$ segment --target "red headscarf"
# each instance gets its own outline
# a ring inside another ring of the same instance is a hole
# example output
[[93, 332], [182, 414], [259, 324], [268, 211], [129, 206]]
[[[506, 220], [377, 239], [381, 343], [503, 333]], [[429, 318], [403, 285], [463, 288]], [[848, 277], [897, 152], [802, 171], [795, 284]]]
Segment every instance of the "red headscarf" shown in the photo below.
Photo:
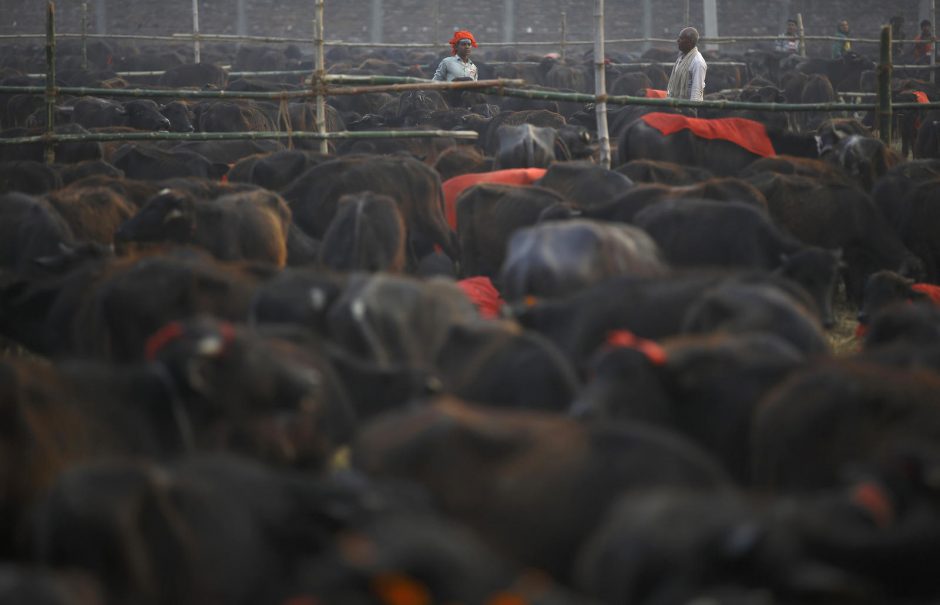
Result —
[[461, 39], [470, 39], [472, 47], [478, 47], [477, 43], [472, 33], [468, 31], [460, 30], [455, 32], [452, 38], [449, 43], [452, 47], [452, 55], [456, 55], [457, 51], [457, 45]]

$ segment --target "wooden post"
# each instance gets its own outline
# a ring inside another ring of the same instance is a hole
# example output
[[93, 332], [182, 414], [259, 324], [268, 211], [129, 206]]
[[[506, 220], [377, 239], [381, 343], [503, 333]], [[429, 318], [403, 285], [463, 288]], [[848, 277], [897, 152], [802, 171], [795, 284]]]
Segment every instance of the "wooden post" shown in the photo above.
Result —
[[88, 10], [87, 3], [83, 2], [82, 4], [81, 17], [81, 66], [82, 70], [88, 70], [87, 55], [87, 38]]
[[643, 33], [643, 37], [648, 40], [643, 43], [642, 47], [644, 51], [648, 50], [652, 44], [649, 39], [653, 37], [653, 17], [652, 0], [643, 0], [643, 11], [642, 15]]
[[689, 27], [691, 18], [690, 7], [691, 0], [685, 0], [685, 5], [683, 25], [682, 27]]
[[[316, 0], [315, 42], [316, 48], [316, 71], [314, 80], [317, 92], [316, 101], [316, 113], [317, 131], [324, 135], [327, 131], [325, 121], [325, 62], [324, 39], [324, 0]], [[320, 140], [320, 153], [328, 154], [328, 142], [325, 138]]]
[[567, 27], [567, 17], [566, 12], [563, 11], [561, 14], [561, 29], [560, 52], [561, 61], [565, 61], [566, 57], [566, 49]]
[[610, 146], [607, 118], [605, 57], [604, 0], [595, 0], [595, 28], [594, 51], [595, 73], [595, 105], [598, 139], [600, 147], [600, 165], [607, 169], [611, 167]]
[[[719, 37], [719, 25], [717, 17], [717, 0], [703, 0], [704, 24], [704, 36], [706, 39]], [[720, 50], [720, 45], [713, 43], [705, 43], [706, 50]], [[686, 27], [691, 26], [687, 23]]]
[[194, 35], [193, 43], [194, 49], [194, 63], [199, 64], [201, 60], [199, 33], [199, 23], [198, 0], [192, 0], [193, 33]]
[[[55, 85], [55, 64], [56, 52], [55, 29], [55, 5], [53, 0], [47, 1], [46, 53], [46, 82], [45, 93], [46, 115], [46, 134], [51, 137], [54, 133], [55, 119], [56, 90]], [[44, 147], [44, 158], [47, 165], [55, 162], [55, 145], [51, 140], [47, 140]]]
[[239, 36], [244, 36], [248, 34], [245, 0], [237, 0], [236, 31]]
[[371, 5], [370, 40], [373, 43], [378, 44], [383, 42], [383, 35], [384, 13], [383, 4], [382, 0], [372, 0]]
[[802, 15], [801, 13], [797, 13], [796, 18], [798, 27], [799, 43], [799, 53], [801, 57], [806, 57], [806, 50], [805, 33]]
[[[932, 51], [930, 54], [930, 63], [931, 67], [930, 74], [930, 80], [933, 84], [936, 80], [936, 73], [935, 69], [936, 65], [936, 55], [937, 51], [936, 42], [932, 44]], [[929, 10], [930, 14], [929, 19], [931, 23], [931, 32], [936, 38], [936, 13], [935, 0], [930, 0], [930, 5]]]
[[432, 43], [436, 45], [440, 43], [440, 0], [434, 0], [434, 21]]
[[102, 35], [107, 34], [107, 17], [106, 0], [95, 0], [96, 24], [96, 33]]
[[890, 24], [882, 27], [880, 46], [880, 63], [878, 67], [878, 119], [880, 139], [886, 146], [890, 145], [892, 136], [892, 106], [891, 91], [892, 57], [891, 49], [892, 37]]
[[504, 0], [503, 5], [503, 42], [507, 43], [511, 43], [515, 41], [515, 4], [514, 0]]

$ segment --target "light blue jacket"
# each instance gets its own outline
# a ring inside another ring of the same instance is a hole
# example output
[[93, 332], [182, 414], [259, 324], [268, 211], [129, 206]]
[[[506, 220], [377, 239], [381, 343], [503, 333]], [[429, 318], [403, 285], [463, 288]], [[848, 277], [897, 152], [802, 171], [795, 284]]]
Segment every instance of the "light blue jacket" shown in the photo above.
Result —
[[476, 82], [478, 74], [477, 67], [469, 58], [465, 64], [459, 57], [455, 55], [454, 56], [443, 58], [432, 79], [436, 81], [452, 81], [457, 78], [468, 77]]

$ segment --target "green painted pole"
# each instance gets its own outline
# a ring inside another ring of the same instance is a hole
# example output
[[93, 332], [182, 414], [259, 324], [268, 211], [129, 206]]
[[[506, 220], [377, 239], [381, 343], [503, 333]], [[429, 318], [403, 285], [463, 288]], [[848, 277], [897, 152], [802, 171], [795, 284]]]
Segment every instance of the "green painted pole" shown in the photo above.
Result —
[[44, 152], [44, 159], [47, 164], [53, 164], [55, 160], [55, 143], [52, 137], [54, 137], [56, 96], [55, 79], [56, 81], [55, 70], [56, 46], [55, 35], [55, 5], [53, 0], [48, 0], [47, 5], [46, 51], [46, 71], [45, 94], [46, 116], [46, 129]]
[[891, 50], [892, 37], [890, 25], [883, 25], [881, 35], [880, 62], [878, 69], [878, 107], [877, 112], [879, 128], [879, 137], [886, 146], [890, 145], [892, 137], [891, 68], [892, 55]]

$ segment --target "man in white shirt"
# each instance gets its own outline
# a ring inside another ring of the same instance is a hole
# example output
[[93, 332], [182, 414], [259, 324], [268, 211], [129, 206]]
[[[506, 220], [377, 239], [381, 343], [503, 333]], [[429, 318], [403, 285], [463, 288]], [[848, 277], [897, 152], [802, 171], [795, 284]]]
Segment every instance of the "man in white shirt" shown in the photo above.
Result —
[[433, 81], [477, 80], [477, 66], [470, 60], [471, 48], [478, 46], [472, 34], [468, 31], [461, 30], [456, 32], [450, 42], [453, 56], [443, 59], [432, 78]]
[[699, 34], [695, 28], [688, 27], [681, 31], [677, 41], [678, 48], [682, 54], [677, 60], [670, 76], [667, 88], [667, 97], [703, 101], [707, 67], [706, 62], [697, 48]]

